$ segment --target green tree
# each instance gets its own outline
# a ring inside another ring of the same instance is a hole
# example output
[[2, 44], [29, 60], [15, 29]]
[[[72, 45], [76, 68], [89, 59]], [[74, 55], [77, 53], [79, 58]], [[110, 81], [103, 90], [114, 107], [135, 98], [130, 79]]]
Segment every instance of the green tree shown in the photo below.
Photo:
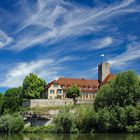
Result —
[[117, 77], [111, 81], [106, 85], [101, 87], [101, 89], [99, 90], [95, 99], [94, 105], [96, 110], [101, 109], [99, 108], [109, 107], [111, 108], [117, 106], [124, 107], [128, 105], [133, 105], [135, 106], [140, 100], [140, 81], [137, 75], [132, 71], [127, 71], [129, 72], [123, 72], [117, 75]]
[[38, 76], [32, 73], [30, 75], [26, 76], [23, 82], [22, 95], [23, 98], [31, 99], [40, 98], [40, 95], [43, 90], [44, 90], [45, 82], [43, 79], [39, 78], [38, 77]]
[[4, 96], [1, 92], [0, 94], [0, 115], [2, 115], [3, 109]]
[[80, 89], [77, 85], [73, 85], [69, 87], [66, 92], [66, 96], [69, 98], [73, 98], [74, 100], [75, 102], [75, 100], [79, 95], [80, 97]]
[[6, 91], [4, 95], [3, 107], [4, 113], [10, 113], [18, 111], [20, 108], [21, 100], [20, 99], [21, 87], [17, 88], [11, 88], [7, 90]]

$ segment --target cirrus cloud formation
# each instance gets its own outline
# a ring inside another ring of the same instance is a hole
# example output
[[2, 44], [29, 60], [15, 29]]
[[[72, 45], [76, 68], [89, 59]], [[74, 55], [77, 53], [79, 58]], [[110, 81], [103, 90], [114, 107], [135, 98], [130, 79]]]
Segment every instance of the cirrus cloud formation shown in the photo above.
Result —
[[105, 60], [111, 63], [113, 72], [118, 72], [121, 70], [126, 70], [127, 68], [134, 69], [139, 73], [138, 67], [139, 65], [140, 53], [140, 31], [139, 27], [140, 15], [140, 2], [137, 0], [121, 0], [115, 1], [101, 0], [100, 2], [95, 0], [88, 1], [82, 0], [30, 0], [16, 1], [9, 0], [0, 2], [0, 57], [1, 55], [0, 64], [0, 73], [1, 71], [0, 87], [4, 87], [4, 88], [20, 86], [25, 76], [32, 72], [37, 74], [48, 82], [60, 76], [73, 77], [97, 78], [97, 66], [101, 61], [100, 54], [105, 53]]

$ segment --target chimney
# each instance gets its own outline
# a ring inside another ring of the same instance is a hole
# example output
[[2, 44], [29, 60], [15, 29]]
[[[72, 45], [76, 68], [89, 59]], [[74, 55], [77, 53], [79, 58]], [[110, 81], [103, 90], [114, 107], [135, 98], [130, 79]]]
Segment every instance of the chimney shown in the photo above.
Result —
[[102, 83], [106, 77], [110, 74], [110, 64], [106, 62], [104, 62], [98, 65], [98, 79], [100, 83]]

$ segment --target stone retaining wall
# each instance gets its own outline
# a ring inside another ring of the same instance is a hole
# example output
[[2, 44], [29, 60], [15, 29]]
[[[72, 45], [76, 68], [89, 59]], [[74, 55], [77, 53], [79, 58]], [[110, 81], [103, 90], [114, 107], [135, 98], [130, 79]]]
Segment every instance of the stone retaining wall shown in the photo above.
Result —
[[49, 99], [51, 100], [47, 99], [30, 99], [32, 100], [27, 100], [22, 102], [22, 106], [24, 107], [28, 107], [32, 108], [37, 107], [42, 108], [40, 107], [44, 108], [42, 107], [56, 106], [71, 105], [73, 105], [74, 104], [73, 99]]

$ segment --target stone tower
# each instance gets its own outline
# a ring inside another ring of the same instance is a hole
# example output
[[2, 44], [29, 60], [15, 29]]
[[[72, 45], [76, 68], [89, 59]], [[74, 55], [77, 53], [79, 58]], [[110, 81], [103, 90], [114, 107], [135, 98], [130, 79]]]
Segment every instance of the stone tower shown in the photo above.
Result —
[[104, 81], [104, 80], [110, 73], [110, 64], [106, 62], [104, 62], [98, 65], [98, 79], [100, 83]]

